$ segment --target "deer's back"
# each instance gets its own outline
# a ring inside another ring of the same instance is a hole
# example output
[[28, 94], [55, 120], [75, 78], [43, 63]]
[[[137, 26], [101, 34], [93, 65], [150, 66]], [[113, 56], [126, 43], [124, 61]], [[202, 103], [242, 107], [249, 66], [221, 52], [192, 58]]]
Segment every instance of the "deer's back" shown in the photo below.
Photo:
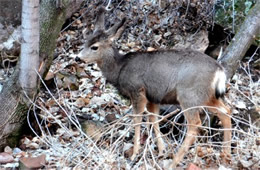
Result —
[[139, 53], [126, 55], [124, 59], [126, 63], [121, 70], [118, 81], [119, 89], [124, 95], [131, 97], [137, 93], [140, 88], [145, 88], [148, 100], [155, 103], [168, 104], [177, 103], [177, 96], [192, 92], [195, 95], [199, 95], [208, 98], [209, 91], [212, 90], [211, 83], [216, 70], [222, 68], [215, 60], [206, 55], [199, 52], [187, 50], [175, 50], [171, 51], [162, 51], [146, 53]]

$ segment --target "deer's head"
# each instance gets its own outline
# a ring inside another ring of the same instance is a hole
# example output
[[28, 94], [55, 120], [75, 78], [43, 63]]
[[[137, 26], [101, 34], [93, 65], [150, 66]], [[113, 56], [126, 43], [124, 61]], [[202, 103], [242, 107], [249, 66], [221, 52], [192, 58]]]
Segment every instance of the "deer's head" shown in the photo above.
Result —
[[112, 55], [113, 51], [113, 41], [119, 39], [124, 30], [124, 24], [126, 20], [124, 17], [120, 22], [115, 24], [110, 28], [106, 30], [104, 25], [105, 15], [104, 17], [105, 9], [103, 8], [99, 8], [97, 12], [95, 26], [93, 33], [85, 36], [84, 39], [86, 39], [86, 42], [83, 49], [78, 55], [75, 60], [82, 60], [86, 62], [86, 63], [95, 62], [101, 61], [103, 57], [108, 55]]

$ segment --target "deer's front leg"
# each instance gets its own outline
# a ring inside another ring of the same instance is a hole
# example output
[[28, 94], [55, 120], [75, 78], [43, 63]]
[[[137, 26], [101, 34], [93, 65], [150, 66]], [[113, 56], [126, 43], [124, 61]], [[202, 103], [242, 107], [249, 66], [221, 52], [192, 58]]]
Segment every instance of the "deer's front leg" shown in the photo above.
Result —
[[[156, 136], [158, 149], [159, 151], [159, 157], [163, 156], [165, 151], [164, 141], [163, 141], [161, 132], [160, 131], [159, 123], [156, 121], [158, 121], [158, 117], [155, 115], [151, 115], [149, 118], [150, 122], [154, 123], [153, 124], [154, 131]], [[159, 114], [159, 109], [160, 111], [159, 105], [152, 103], [149, 102], [147, 105], [147, 107], [148, 111], [154, 114], [160, 115]]]
[[140, 134], [141, 128], [142, 116], [147, 103], [147, 100], [145, 95], [145, 91], [144, 89], [140, 89], [137, 94], [134, 94], [131, 98], [133, 108], [134, 120], [135, 133], [134, 138], [134, 142], [133, 155], [131, 156], [131, 160], [134, 160], [136, 156], [139, 152], [140, 146]]

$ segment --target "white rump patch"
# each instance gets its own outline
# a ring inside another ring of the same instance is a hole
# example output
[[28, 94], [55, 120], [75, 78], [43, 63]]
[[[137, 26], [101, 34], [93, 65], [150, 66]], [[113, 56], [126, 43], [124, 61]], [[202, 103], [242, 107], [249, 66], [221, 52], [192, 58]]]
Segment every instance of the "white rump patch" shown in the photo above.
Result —
[[218, 69], [215, 74], [212, 84], [212, 87], [213, 89], [217, 88], [218, 92], [221, 93], [225, 93], [226, 89], [226, 78], [227, 80], [225, 72], [222, 70], [220, 70]]

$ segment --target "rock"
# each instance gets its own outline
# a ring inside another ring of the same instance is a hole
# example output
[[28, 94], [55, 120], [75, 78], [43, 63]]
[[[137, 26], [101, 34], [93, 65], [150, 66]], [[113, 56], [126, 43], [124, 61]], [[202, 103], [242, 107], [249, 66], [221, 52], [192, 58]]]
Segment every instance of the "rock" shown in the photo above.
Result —
[[192, 163], [190, 163], [186, 169], [187, 170], [201, 170], [199, 167]]
[[0, 164], [9, 163], [13, 162], [14, 160], [13, 156], [8, 153], [4, 152], [3, 152], [1, 153], [0, 154]]
[[46, 163], [46, 157], [45, 155], [41, 155], [37, 157], [25, 157], [21, 158], [19, 162], [20, 166], [20, 168], [21, 170], [36, 169], [44, 167]]
[[14, 148], [13, 150], [13, 154], [18, 154], [22, 152], [23, 151], [19, 148]]
[[7, 145], [4, 149], [4, 152], [11, 154], [12, 154], [12, 149], [8, 146]]

